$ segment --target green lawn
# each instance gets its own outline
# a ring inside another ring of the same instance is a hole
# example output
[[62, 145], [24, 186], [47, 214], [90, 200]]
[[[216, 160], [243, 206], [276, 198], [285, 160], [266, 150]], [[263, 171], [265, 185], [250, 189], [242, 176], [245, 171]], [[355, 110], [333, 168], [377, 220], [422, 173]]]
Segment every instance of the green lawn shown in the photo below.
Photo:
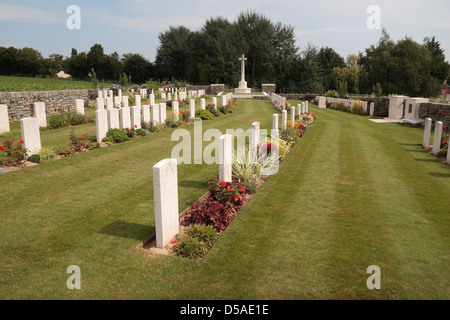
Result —
[[[70, 79], [48, 78], [19, 77], [9, 76], [0, 76], [0, 92], [11, 92], [34, 91], [68, 90], [92, 89], [92, 85], [91, 82], [85, 81], [78, 81]], [[109, 84], [105, 84], [106, 87], [109, 88]]]
[[[197, 262], [174, 256], [152, 256], [135, 247], [154, 232], [152, 166], [162, 159], [170, 157], [171, 148], [178, 142], [170, 142], [171, 130], [21, 170], [0, 175], [1, 232], [0, 243], [0, 299], [343, 299], [449, 299], [450, 222], [448, 212], [450, 205], [450, 169], [421, 149], [422, 130], [393, 124], [375, 124], [363, 117], [332, 110], [320, 110], [310, 104], [317, 117], [316, 122], [282, 163], [278, 174], [270, 178], [231, 224], [203, 261]], [[202, 123], [204, 129], [250, 128], [253, 121], [261, 121], [261, 128], [270, 128], [274, 109], [269, 102], [243, 99], [235, 113]], [[178, 171], [180, 211], [190, 205], [206, 190], [206, 177], [217, 174], [219, 165], [180, 165]], [[378, 265], [381, 270], [381, 290], [369, 290], [366, 286], [368, 265]], [[81, 270], [81, 290], [67, 290], [68, 265], [78, 265]], [[193, 131], [193, 125], [186, 125], [186, 129]]]

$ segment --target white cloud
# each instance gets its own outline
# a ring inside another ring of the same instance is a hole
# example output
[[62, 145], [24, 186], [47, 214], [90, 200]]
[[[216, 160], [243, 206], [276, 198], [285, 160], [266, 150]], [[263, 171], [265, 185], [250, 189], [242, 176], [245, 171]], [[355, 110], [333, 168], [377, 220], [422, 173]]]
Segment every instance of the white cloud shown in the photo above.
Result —
[[57, 14], [51, 11], [47, 10], [38, 9], [30, 7], [12, 5], [4, 4], [0, 4], [0, 21], [9, 22], [32, 23], [50, 23], [59, 22], [64, 20], [64, 18]]

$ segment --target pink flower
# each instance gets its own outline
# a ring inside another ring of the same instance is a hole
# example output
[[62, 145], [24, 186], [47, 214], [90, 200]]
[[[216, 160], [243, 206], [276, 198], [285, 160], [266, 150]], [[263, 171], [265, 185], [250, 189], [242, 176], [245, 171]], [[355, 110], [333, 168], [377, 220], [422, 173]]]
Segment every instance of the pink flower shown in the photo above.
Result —
[[172, 241], [173, 244], [176, 244], [178, 242], [176, 238], [175, 237]]

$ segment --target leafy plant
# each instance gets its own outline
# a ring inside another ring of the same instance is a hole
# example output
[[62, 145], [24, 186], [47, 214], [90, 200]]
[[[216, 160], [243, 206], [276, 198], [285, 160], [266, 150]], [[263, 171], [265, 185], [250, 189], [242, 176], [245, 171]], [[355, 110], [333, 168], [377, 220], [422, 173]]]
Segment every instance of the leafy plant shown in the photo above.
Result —
[[189, 237], [197, 239], [202, 242], [205, 243], [210, 248], [213, 244], [218, 238], [218, 236], [212, 226], [208, 226], [200, 224], [194, 224], [186, 230], [186, 233]]
[[192, 259], [197, 260], [203, 257], [207, 253], [208, 247], [206, 244], [198, 239], [190, 237], [180, 237], [176, 245], [175, 251], [176, 255]]
[[107, 137], [111, 137], [112, 139], [115, 143], [119, 143], [124, 142], [130, 140], [130, 138], [127, 133], [127, 132], [121, 129], [113, 128], [108, 130], [106, 135]]
[[214, 115], [210, 112], [208, 110], [202, 109], [201, 110], [197, 110], [195, 113], [195, 115], [197, 118], [201, 118], [203, 120], [210, 120], [214, 118]]
[[38, 154], [34, 154], [32, 155], [27, 158], [27, 162], [28, 161], [35, 163], [40, 163], [41, 161], [40, 155]]
[[182, 223], [185, 226], [189, 226], [193, 224], [202, 224], [206, 225], [211, 226], [218, 232], [225, 230], [236, 214], [231, 210], [231, 208], [221, 204], [217, 201], [206, 201], [204, 204], [197, 201], [192, 205], [192, 211], [186, 216]]
[[3, 144], [3, 145], [0, 146], [0, 151], [3, 151], [7, 156], [15, 158], [15, 160], [20, 161], [24, 160], [25, 158], [26, 148], [23, 147], [24, 142], [25, 141], [21, 140], [18, 142], [14, 143], [14, 140], [5, 140]]

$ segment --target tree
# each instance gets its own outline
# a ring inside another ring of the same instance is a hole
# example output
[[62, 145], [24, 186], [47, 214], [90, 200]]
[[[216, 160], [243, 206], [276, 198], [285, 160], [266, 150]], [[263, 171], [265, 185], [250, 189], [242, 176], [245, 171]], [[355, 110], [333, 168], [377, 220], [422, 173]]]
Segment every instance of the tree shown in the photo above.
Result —
[[130, 76], [134, 83], [143, 83], [150, 79], [154, 74], [154, 69], [153, 64], [143, 57], [142, 55], [129, 53], [130, 54], [124, 54], [122, 59], [122, 63], [123, 67], [122, 69], [125, 74]]
[[332, 76], [333, 70], [335, 68], [345, 68], [345, 62], [343, 58], [333, 49], [328, 47], [322, 47], [318, 53], [317, 58], [318, 63], [320, 71], [319, 71], [323, 87], [327, 91], [332, 89], [336, 89], [336, 85], [334, 80]]

